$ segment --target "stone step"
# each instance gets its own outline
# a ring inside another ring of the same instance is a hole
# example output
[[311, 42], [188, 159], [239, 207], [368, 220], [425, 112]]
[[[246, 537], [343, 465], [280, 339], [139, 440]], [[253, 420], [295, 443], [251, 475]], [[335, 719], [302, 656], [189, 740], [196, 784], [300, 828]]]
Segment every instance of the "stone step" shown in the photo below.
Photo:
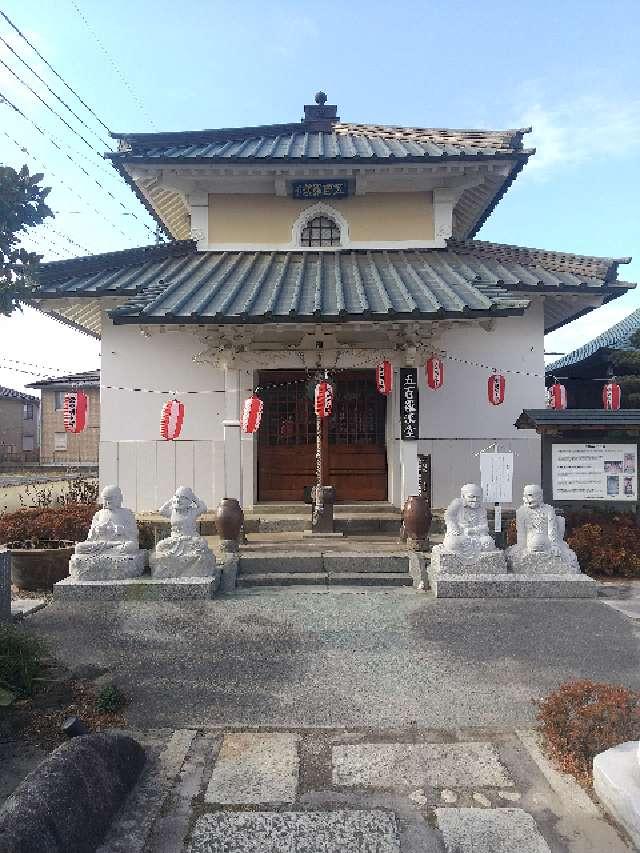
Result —
[[[306, 515], [310, 513], [310, 505], [303, 502], [280, 503], [273, 503], [255, 504], [252, 508], [245, 510], [245, 517], [261, 517], [272, 514], [279, 515]], [[380, 513], [391, 513], [399, 517], [401, 511], [388, 502], [361, 502], [349, 504], [335, 504], [334, 509], [334, 515], [353, 515], [357, 514], [374, 515]]]
[[[392, 513], [381, 513], [374, 516], [369, 516], [364, 514], [346, 515], [339, 515], [335, 517], [335, 531], [351, 534], [399, 533], [400, 524], [400, 516]], [[286, 514], [282, 515], [273, 513], [262, 516], [246, 515], [244, 528], [246, 533], [301, 532], [311, 528], [311, 511], [308, 507], [306, 512], [298, 514]], [[215, 531], [213, 527], [207, 526], [207, 535], [214, 535]]]
[[286, 553], [278, 552], [245, 555], [241, 553], [239, 561], [239, 575], [261, 574], [270, 572], [299, 574], [324, 572], [339, 573], [360, 573], [367, 574], [376, 573], [403, 574], [408, 575], [409, 563], [407, 553], [364, 553], [290, 552]]
[[430, 574], [431, 588], [437, 598], [546, 598], [550, 599], [595, 598], [598, 593], [598, 584], [586, 575], [544, 574], [529, 576], [514, 574], [477, 574], [457, 575], [449, 574], [437, 576]]
[[239, 587], [270, 586], [298, 586], [337, 585], [360, 586], [412, 586], [412, 578], [407, 574], [376, 572], [317, 572], [311, 573], [289, 572], [269, 572], [239, 575], [237, 581]]

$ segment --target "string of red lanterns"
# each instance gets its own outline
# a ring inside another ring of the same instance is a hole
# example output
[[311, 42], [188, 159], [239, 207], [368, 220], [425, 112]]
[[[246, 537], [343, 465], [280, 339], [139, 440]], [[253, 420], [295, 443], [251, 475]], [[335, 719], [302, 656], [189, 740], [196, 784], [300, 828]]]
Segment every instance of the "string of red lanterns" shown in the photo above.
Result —
[[255, 394], [248, 398], [244, 401], [241, 420], [241, 428], [244, 433], [249, 434], [255, 433], [259, 428], [261, 421], [264, 405], [263, 400]]
[[606, 410], [619, 410], [621, 405], [621, 388], [619, 384], [614, 381], [606, 383], [603, 387], [602, 393], [603, 407]]
[[501, 374], [491, 374], [488, 379], [488, 397], [489, 403], [495, 406], [501, 405], [504, 401], [505, 397], [505, 388], [506, 384], [505, 377]]
[[567, 407], [567, 396], [565, 386], [559, 383], [555, 382], [547, 389], [547, 407], [554, 410], [565, 410]]
[[332, 412], [333, 399], [334, 393], [332, 384], [326, 380], [323, 380], [316, 384], [314, 402], [316, 415], [321, 418], [330, 416]]

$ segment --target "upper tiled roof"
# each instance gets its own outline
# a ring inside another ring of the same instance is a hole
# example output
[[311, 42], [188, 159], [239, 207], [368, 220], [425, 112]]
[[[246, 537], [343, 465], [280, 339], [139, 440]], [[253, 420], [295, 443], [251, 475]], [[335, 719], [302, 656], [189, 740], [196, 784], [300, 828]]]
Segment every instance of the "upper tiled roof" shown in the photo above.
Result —
[[6, 387], [0, 385], [0, 399], [10, 399], [22, 402], [33, 403], [39, 403], [39, 398], [35, 396]]
[[600, 350], [609, 349], [622, 349], [630, 346], [630, 338], [632, 334], [640, 330], [640, 309], [637, 309], [622, 320], [592, 340], [556, 361], [548, 365], [545, 370], [548, 375], [562, 369], [577, 364], [594, 355]]
[[522, 155], [526, 158], [533, 150], [523, 148], [522, 138], [527, 129], [497, 131], [485, 130], [455, 130], [344, 123], [336, 122], [324, 130], [312, 129], [303, 124], [273, 125], [244, 128], [169, 133], [113, 134], [119, 141], [119, 151], [108, 155], [112, 160], [177, 161], [263, 161], [268, 160], [289, 161], [321, 160], [406, 161], [458, 158], [477, 158]]
[[637, 428], [640, 424], [640, 409], [622, 409], [618, 410], [592, 409], [575, 409], [555, 410], [547, 408], [543, 409], [525, 409], [520, 415], [514, 425], [519, 429], [537, 429], [542, 430], [546, 428], [559, 429], [570, 429], [581, 426], [590, 429], [597, 427], [601, 427], [605, 429], [626, 428]]
[[45, 379], [27, 385], [27, 387], [34, 388], [44, 388], [64, 386], [94, 386], [99, 385], [100, 377], [100, 370], [95, 370], [76, 373], [63, 376], [58, 376]]

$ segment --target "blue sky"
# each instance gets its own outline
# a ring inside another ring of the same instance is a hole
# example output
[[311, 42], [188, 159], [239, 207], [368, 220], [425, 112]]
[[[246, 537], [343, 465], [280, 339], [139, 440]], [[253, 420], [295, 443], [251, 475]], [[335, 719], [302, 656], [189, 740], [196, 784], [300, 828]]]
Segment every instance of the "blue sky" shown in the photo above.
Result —
[[[390, 6], [377, 0], [315, 3], [271, 2], [138, 1], [58, 0], [54, 3], [5, 0], [1, 7], [111, 129], [133, 131], [200, 129], [298, 120], [316, 90], [325, 89], [343, 120], [412, 126], [497, 128], [535, 126], [526, 142], [538, 151], [478, 236], [488, 240], [606, 256], [636, 255], [633, 264], [621, 268], [621, 278], [640, 281], [638, 196], [640, 184], [640, 3], [630, 0], [561, 0], [514, 4], [510, 2], [403, 2]], [[47, 260], [150, 243], [152, 223], [130, 191], [105, 164], [0, 66], [0, 90], [48, 134], [53, 134], [90, 173], [89, 178], [37, 133], [33, 125], [0, 104], [0, 162], [46, 171], [56, 221], [38, 231], [29, 244], [43, 251]], [[0, 383], [20, 388], [33, 377], [7, 368], [7, 358], [53, 368], [87, 369], [97, 365], [99, 344], [29, 310], [22, 315], [0, 320]], [[547, 337], [547, 349], [565, 353], [606, 328], [640, 305], [640, 289]], [[0, 33], [77, 112], [80, 107], [1, 18]], [[64, 111], [0, 42], [0, 56], [58, 110]], [[81, 107], [79, 114], [100, 137], [106, 133]], [[97, 149], [104, 148], [97, 138], [71, 120]], [[29, 150], [28, 156], [3, 134], [2, 130]]]

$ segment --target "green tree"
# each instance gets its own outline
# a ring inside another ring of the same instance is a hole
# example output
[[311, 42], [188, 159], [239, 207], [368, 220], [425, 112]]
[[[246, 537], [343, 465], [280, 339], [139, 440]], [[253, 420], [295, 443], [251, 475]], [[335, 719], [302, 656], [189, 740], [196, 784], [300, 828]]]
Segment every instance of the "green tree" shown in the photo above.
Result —
[[616, 376], [616, 381], [621, 385], [622, 397], [621, 404], [622, 408], [640, 408], [640, 329], [630, 336], [628, 347], [624, 349], [609, 351], [609, 362]]
[[42, 223], [44, 219], [54, 215], [44, 201], [51, 189], [39, 185], [44, 176], [40, 174], [30, 175], [26, 165], [21, 168], [19, 172], [8, 166], [0, 165], [0, 315], [9, 315], [24, 301], [28, 300], [37, 282], [40, 257], [37, 253], [28, 251], [19, 244], [29, 229]]

